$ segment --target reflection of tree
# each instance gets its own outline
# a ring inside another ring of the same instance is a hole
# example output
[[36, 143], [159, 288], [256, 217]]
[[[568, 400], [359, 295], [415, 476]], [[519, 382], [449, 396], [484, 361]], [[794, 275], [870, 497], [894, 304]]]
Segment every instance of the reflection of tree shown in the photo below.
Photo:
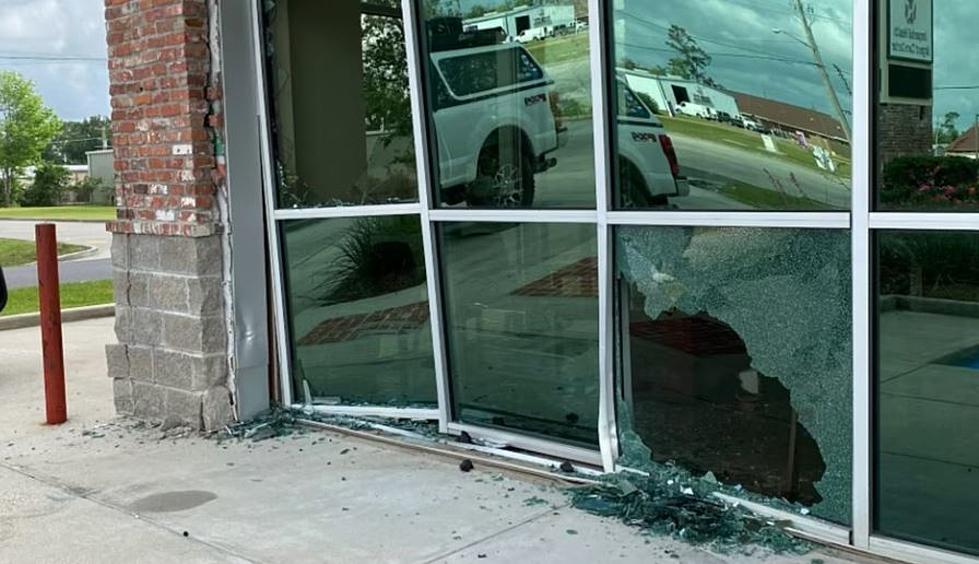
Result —
[[961, 135], [957, 129], [956, 124], [961, 115], [957, 112], [952, 111], [945, 114], [941, 124], [935, 129], [935, 143], [942, 144], [951, 143]]
[[380, 130], [391, 131], [397, 134], [408, 134], [411, 130], [411, 119], [407, 65], [403, 26], [401, 20], [383, 16], [364, 15], [362, 23], [363, 27], [363, 92], [366, 105], [365, 119], [368, 130]]
[[666, 44], [677, 52], [678, 56], [670, 59], [665, 70], [670, 74], [694, 81], [709, 86], [719, 86], [708, 74], [708, 70], [712, 62], [712, 58], [683, 27], [674, 24], [669, 28]]

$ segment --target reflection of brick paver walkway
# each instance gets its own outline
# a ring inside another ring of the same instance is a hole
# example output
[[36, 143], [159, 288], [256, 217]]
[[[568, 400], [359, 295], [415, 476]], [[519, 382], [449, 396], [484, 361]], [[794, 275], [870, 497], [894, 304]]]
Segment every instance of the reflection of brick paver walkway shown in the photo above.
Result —
[[517, 289], [513, 294], [520, 296], [545, 297], [574, 297], [593, 298], [598, 297], [597, 257], [587, 257]]
[[377, 311], [372, 313], [347, 316], [327, 320], [321, 323], [299, 340], [299, 344], [304, 346], [343, 342], [356, 339], [364, 332], [389, 332], [401, 330], [414, 330], [420, 328], [429, 318], [429, 309], [427, 301]]
[[652, 321], [641, 321], [630, 324], [630, 334], [635, 338], [655, 342], [664, 346], [696, 356], [709, 356], [747, 353], [746, 348], [743, 342], [731, 328], [722, 322], [703, 316], [692, 316]]

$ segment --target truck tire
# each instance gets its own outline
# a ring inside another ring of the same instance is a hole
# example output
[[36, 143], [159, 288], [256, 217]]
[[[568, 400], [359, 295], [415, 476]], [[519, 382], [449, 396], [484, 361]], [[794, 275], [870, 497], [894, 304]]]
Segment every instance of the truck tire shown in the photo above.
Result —
[[482, 150], [477, 165], [477, 177], [467, 194], [467, 202], [474, 207], [509, 208], [529, 208], [533, 204], [535, 189], [534, 170], [530, 152], [522, 141], [520, 134], [503, 131], [492, 135]]

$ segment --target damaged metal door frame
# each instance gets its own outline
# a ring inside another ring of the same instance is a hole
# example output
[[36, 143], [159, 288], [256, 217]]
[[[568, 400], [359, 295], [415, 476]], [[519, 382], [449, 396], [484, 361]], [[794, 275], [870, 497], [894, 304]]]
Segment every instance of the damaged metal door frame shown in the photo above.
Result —
[[[872, 242], [874, 231], [887, 229], [948, 230], [979, 230], [979, 214], [884, 213], [872, 212], [874, 156], [873, 143], [875, 49], [874, 0], [852, 0], [853, 79], [852, 199], [850, 212], [756, 212], [612, 211], [611, 126], [609, 115], [609, 24], [605, 9], [613, 0], [589, 0], [596, 210], [464, 210], [432, 209], [433, 175], [426, 112], [418, 0], [402, 0], [419, 193], [419, 203], [405, 204], [304, 209], [277, 209], [266, 72], [259, 0], [251, 1], [254, 49], [254, 71], [260, 93], [256, 113], [261, 132], [262, 175], [271, 269], [279, 379], [283, 404], [329, 414], [409, 418], [437, 420], [440, 432], [458, 435], [465, 431], [472, 436], [555, 457], [599, 466], [609, 472], [620, 470], [616, 412], [615, 343], [614, 230], [617, 226], [746, 227], [850, 230], [852, 248], [852, 286], [853, 401], [852, 520], [851, 527], [833, 524], [808, 516], [792, 515], [796, 527], [817, 540], [916, 562], [976, 562], [967, 556], [873, 534], [872, 496], [874, 432], [873, 392], [873, 255]], [[453, 221], [527, 223], [573, 223], [594, 225], [597, 237], [599, 308], [599, 449], [592, 450], [545, 439], [460, 423], [454, 419], [445, 346], [443, 300], [436, 233], [439, 223]], [[438, 409], [404, 409], [378, 406], [372, 407], [310, 406], [292, 393], [291, 356], [279, 224], [287, 220], [367, 217], [393, 215], [417, 216], [421, 221], [429, 301]]]

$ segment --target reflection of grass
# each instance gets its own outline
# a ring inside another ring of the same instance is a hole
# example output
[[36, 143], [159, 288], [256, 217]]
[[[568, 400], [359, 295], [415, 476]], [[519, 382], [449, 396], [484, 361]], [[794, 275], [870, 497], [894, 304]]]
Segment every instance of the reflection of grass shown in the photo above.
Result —
[[589, 42], [587, 33], [579, 33], [579, 34], [536, 41], [525, 46], [539, 63], [546, 66], [564, 62], [589, 58]]
[[[772, 136], [781, 154], [773, 154], [766, 150], [760, 134], [728, 125], [690, 117], [679, 117], [659, 116], [668, 131], [716, 142], [722, 142], [751, 151], [763, 154], [770, 158], [791, 161], [800, 165], [829, 175], [828, 171], [819, 170], [810, 151], [801, 147], [793, 141]], [[851, 173], [849, 161], [841, 159], [837, 154], [833, 160], [838, 164], [835, 176], [848, 179]]]
[[796, 210], [832, 210], [836, 208], [822, 202], [805, 197], [789, 195], [773, 190], [742, 183], [731, 183], [720, 189], [721, 193], [730, 198], [750, 206], [755, 209], [762, 210], [779, 210], [783, 209]]
[[[62, 309], [114, 303], [113, 284], [111, 280], [62, 284], [60, 288], [60, 299]], [[7, 316], [34, 312], [38, 311], [38, 289], [34, 287], [16, 289], [10, 290], [8, 304], [0, 316]]]

